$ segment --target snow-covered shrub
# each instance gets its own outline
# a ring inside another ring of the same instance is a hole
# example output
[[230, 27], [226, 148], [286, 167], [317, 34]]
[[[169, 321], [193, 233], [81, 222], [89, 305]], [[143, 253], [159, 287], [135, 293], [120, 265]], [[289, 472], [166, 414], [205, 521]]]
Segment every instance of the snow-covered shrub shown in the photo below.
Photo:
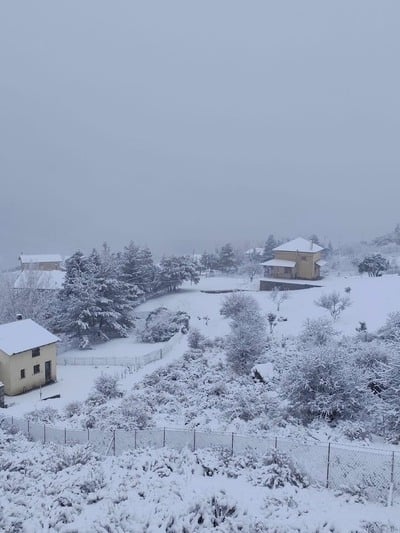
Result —
[[258, 304], [255, 299], [248, 295], [244, 295], [240, 293], [234, 293], [225, 298], [223, 305], [220, 312], [224, 316], [232, 318], [231, 323], [231, 333], [226, 337], [225, 346], [226, 356], [228, 361], [237, 374], [245, 374], [249, 373], [259, 357], [263, 354], [266, 348], [265, 321], [260, 311]]
[[132, 428], [143, 429], [150, 426], [151, 424], [152, 415], [147, 405], [143, 401], [138, 401], [137, 396], [133, 395], [126, 398], [124, 398], [121, 404], [121, 413], [124, 418], [128, 419], [129, 427]]
[[[95, 493], [101, 489], [105, 486], [105, 478], [103, 469], [100, 465], [96, 465], [95, 467], [91, 469], [80, 483], [79, 488], [82, 493], [87, 495], [93, 493]], [[98, 499], [94, 500], [98, 502]]]
[[96, 378], [94, 385], [94, 391], [102, 396], [107, 399], [111, 399], [116, 398], [121, 396], [121, 392], [118, 389], [118, 378], [115, 376], [103, 374]]
[[391, 359], [391, 360], [383, 369], [381, 375], [383, 386], [381, 396], [384, 402], [384, 413], [385, 423], [389, 431], [394, 437], [396, 442], [400, 441], [400, 371], [400, 359], [398, 356]]
[[197, 349], [204, 350], [205, 348], [205, 343], [206, 337], [196, 328], [191, 328], [191, 329], [188, 336], [188, 346], [192, 349]]
[[325, 345], [332, 341], [337, 333], [332, 324], [331, 320], [324, 318], [318, 318], [316, 319], [307, 319], [299, 336], [299, 341], [303, 344], [309, 344], [319, 346]]
[[254, 316], [252, 322], [243, 320], [232, 323], [231, 333], [226, 337], [226, 357], [235, 372], [239, 374], [248, 374], [257, 361], [264, 352], [266, 347], [265, 328], [262, 318], [258, 319]]
[[355, 361], [357, 365], [368, 370], [373, 373], [376, 369], [380, 368], [382, 364], [387, 364], [390, 356], [390, 352], [386, 346], [380, 342], [375, 340], [367, 343], [362, 342], [355, 345], [356, 350], [355, 353]]
[[362, 530], [361, 528], [360, 533], [398, 533], [399, 529], [397, 528], [399, 527], [392, 524], [386, 524], [379, 521], [362, 521], [361, 524]]
[[223, 350], [225, 347], [225, 339], [222, 337], [217, 336], [217, 337], [214, 338], [212, 342], [213, 344], [213, 348], [217, 349], [218, 350]]
[[80, 415], [81, 413], [82, 406], [82, 402], [77, 401], [73, 401], [66, 405], [64, 409], [65, 414], [67, 418], [71, 418], [76, 415]]
[[[212, 496], [203, 497], [203, 500], [195, 502], [185, 513], [185, 517], [183, 521], [182, 529], [180, 525], [178, 529], [184, 533], [188, 533], [194, 531], [210, 531], [214, 530], [221, 531], [240, 531], [247, 532], [252, 530], [252, 521], [245, 510], [241, 509], [236, 501], [230, 499], [222, 490]], [[171, 522], [169, 532], [178, 531], [173, 527], [176, 525]]]
[[360, 378], [355, 367], [351, 367], [346, 358], [346, 354], [341, 351], [339, 346], [322, 346], [299, 353], [297, 357], [292, 360], [288, 369], [282, 379], [282, 395], [288, 402], [291, 413], [307, 422], [317, 418], [325, 419], [331, 422], [338, 419], [352, 418], [361, 410], [363, 403], [363, 395], [360, 389]]
[[150, 313], [146, 319], [144, 329], [140, 334], [142, 342], [154, 343], [167, 341], [183, 328], [188, 329], [190, 316], [186, 313], [181, 311], [173, 312], [164, 307], [159, 307]]
[[308, 478], [296, 467], [291, 459], [285, 454], [276, 450], [272, 450], [261, 457], [261, 464], [249, 473], [249, 481], [254, 485], [267, 487], [271, 489], [290, 485], [302, 488], [309, 486]]
[[237, 319], [240, 315], [244, 314], [250, 316], [254, 313], [258, 314], [260, 310], [257, 301], [251, 296], [242, 292], [234, 292], [225, 297], [220, 310], [220, 314], [226, 318], [233, 319], [233, 320]]
[[59, 416], [57, 410], [51, 407], [46, 407], [42, 409], [36, 409], [32, 411], [25, 414], [25, 418], [33, 422], [37, 422], [45, 424], [50, 424], [54, 422]]
[[93, 452], [89, 444], [85, 445], [77, 445], [69, 447], [58, 448], [54, 450], [55, 460], [51, 465], [51, 471], [56, 472], [63, 470], [72, 466], [83, 465], [96, 460], [96, 457]]
[[359, 441], [364, 440], [369, 440], [371, 436], [371, 433], [362, 422], [358, 421], [354, 421], [346, 420], [341, 423], [339, 428], [345, 437], [351, 440], [357, 440]]
[[386, 341], [391, 342], [400, 343], [400, 310], [389, 314], [384, 325], [378, 330], [378, 334], [380, 338]]

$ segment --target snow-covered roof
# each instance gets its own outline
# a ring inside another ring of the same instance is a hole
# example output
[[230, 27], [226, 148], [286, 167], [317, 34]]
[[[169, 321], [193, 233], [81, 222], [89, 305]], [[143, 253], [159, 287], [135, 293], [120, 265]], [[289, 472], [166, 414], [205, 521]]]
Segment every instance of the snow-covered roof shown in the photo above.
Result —
[[62, 262], [63, 260], [62, 256], [59, 254], [31, 254], [29, 255], [25, 254], [21, 254], [19, 260], [20, 258], [21, 263], [25, 264], [36, 263], [45, 263], [58, 262]]
[[300, 237], [296, 238], [283, 244], [273, 249], [273, 251], [281, 251], [308, 253], [307, 252], [315, 253], [323, 250], [323, 248], [309, 240]]
[[6, 324], [0, 325], [0, 350], [9, 355], [15, 354], [38, 347], [43, 346], [57, 342], [59, 338], [51, 333], [31, 319], [25, 319]]
[[272, 259], [262, 263], [263, 266], [280, 267], [286, 267], [293, 268], [297, 265], [295, 261], [285, 260], [276, 259]]
[[14, 283], [14, 289], [26, 289], [51, 290], [57, 290], [61, 289], [65, 278], [65, 272], [60, 270], [51, 270], [47, 271], [39, 270], [25, 270], [19, 274]]
[[316, 261], [316, 264], [321, 267], [326, 265], [327, 263], [327, 261], [325, 260], [321, 260], [323, 259]]

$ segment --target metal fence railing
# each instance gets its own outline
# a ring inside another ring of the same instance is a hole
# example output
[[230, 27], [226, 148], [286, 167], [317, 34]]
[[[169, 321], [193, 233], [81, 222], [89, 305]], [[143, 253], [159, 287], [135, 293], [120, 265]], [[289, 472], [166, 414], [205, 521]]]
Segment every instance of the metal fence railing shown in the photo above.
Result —
[[183, 336], [183, 333], [176, 333], [170, 340], [165, 342], [163, 346], [145, 354], [132, 357], [105, 357], [88, 355], [73, 357], [67, 357], [64, 355], [58, 357], [58, 363], [63, 365], [92, 366], [122, 366], [131, 368], [134, 372], [150, 363], [161, 359], [171, 351], [176, 346]]
[[155, 448], [168, 447], [179, 450], [185, 448], [196, 449], [217, 447], [227, 449], [233, 454], [241, 454], [249, 451], [260, 455], [272, 450], [278, 450], [287, 454], [293, 462], [309, 479], [315, 485], [359, 495], [371, 500], [392, 504], [394, 498], [400, 498], [400, 452], [387, 449], [376, 449], [330, 443], [306, 443], [288, 439], [240, 435], [233, 433], [222, 433], [184, 429], [152, 428], [127, 431], [123, 430], [105, 431], [94, 429], [60, 429], [24, 419], [12, 417], [0, 417], [0, 426], [20, 431], [32, 440], [44, 443], [51, 442], [65, 445], [90, 443], [94, 450], [103, 455], [118, 455], [133, 449], [150, 447]]

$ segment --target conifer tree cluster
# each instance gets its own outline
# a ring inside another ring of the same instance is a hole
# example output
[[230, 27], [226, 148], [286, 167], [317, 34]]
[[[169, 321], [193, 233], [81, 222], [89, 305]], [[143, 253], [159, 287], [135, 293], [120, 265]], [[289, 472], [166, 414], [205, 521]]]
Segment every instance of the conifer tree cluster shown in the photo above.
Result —
[[155, 264], [151, 252], [148, 248], [141, 248], [131, 241], [122, 252], [114, 253], [105, 243], [100, 251], [94, 249], [88, 256], [79, 251], [75, 252], [66, 262], [66, 274], [63, 287], [58, 296], [56, 317], [52, 328], [59, 334], [64, 334], [71, 340], [83, 347], [89, 347], [92, 342], [99, 342], [118, 337], [126, 337], [134, 325], [133, 308], [145, 298], [158, 293], [177, 290], [182, 283], [187, 280], [197, 284], [199, 280], [199, 267], [192, 258], [185, 256], [174, 256], [162, 258], [159, 265]]

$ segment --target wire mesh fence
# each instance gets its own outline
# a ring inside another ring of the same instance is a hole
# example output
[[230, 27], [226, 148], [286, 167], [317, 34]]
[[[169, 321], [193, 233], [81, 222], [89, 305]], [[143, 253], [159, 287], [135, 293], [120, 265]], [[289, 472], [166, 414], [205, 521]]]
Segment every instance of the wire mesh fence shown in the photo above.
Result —
[[121, 366], [128, 367], [135, 371], [153, 362], [161, 359], [171, 351], [178, 343], [182, 339], [183, 334], [179, 332], [173, 336], [170, 340], [165, 342], [163, 346], [144, 354], [131, 357], [114, 356], [106, 357], [87, 355], [68, 357], [67, 355], [59, 356], [58, 360], [59, 364], [81, 366]]
[[139, 448], [156, 448], [167, 447], [179, 450], [187, 448], [193, 451], [204, 448], [223, 448], [234, 454], [253, 453], [261, 455], [272, 450], [277, 450], [288, 455], [293, 462], [309, 479], [312, 484], [360, 496], [373, 501], [385, 502], [391, 504], [394, 498], [400, 498], [400, 452], [391, 450], [365, 448], [349, 445], [313, 443], [305, 443], [289, 439], [241, 435], [233, 433], [210, 432], [186, 429], [152, 428], [145, 429], [105, 431], [96, 429], [64, 429], [13, 417], [1, 417], [0, 425], [14, 431], [20, 431], [32, 440], [47, 443], [51, 442], [64, 445], [83, 444], [89, 443], [96, 452], [105, 455], [119, 455], [125, 452]]

